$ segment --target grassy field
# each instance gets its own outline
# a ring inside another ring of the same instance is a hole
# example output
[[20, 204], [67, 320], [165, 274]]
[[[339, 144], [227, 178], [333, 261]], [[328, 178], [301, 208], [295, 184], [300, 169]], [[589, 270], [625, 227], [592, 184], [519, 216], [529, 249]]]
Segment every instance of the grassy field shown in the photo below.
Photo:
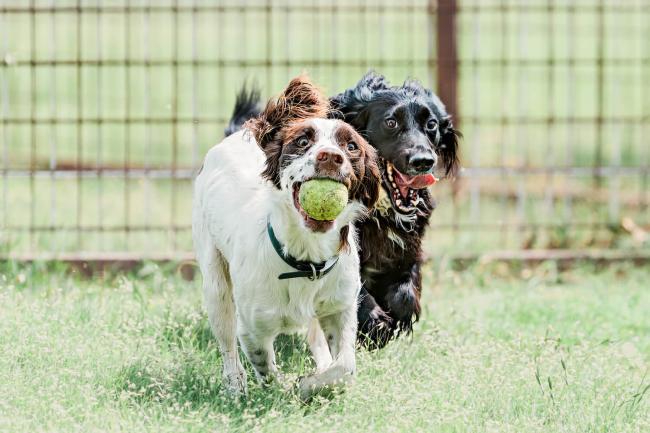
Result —
[[[650, 432], [650, 270], [623, 265], [603, 269], [586, 265], [564, 272], [549, 262], [534, 269], [476, 265], [460, 272], [435, 261], [425, 269], [424, 313], [413, 338], [404, 338], [378, 353], [358, 352], [358, 380], [345, 393], [306, 405], [279, 388], [262, 389], [251, 381], [249, 399], [235, 403], [224, 395], [220, 382], [220, 357], [203, 312], [198, 281], [185, 283], [173, 270], [149, 264], [136, 273], [86, 281], [55, 265], [0, 263], [0, 431], [261, 432]], [[27, 251], [104, 251], [173, 252], [192, 248], [188, 230], [191, 192], [189, 179], [103, 177], [49, 177], [48, 170], [76, 166], [118, 170], [127, 165], [143, 168], [197, 168], [206, 150], [220, 139], [238, 87], [247, 79], [257, 79], [265, 97], [277, 93], [289, 78], [305, 70], [331, 94], [350, 86], [371, 67], [398, 83], [412, 76], [435, 88], [435, 44], [426, 0], [397, 1], [275, 0], [268, 15], [265, 0], [220, 1], [221, 11], [213, 3], [194, 0], [131, 2], [135, 9], [124, 13], [125, 0], [100, 2], [111, 9], [97, 12], [98, 1], [56, 0], [57, 10], [30, 14], [23, 0], [3, 0], [0, 15], [0, 168], [43, 171], [43, 177], [0, 176], [0, 254]], [[595, 165], [597, 142], [602, 141], [602, 165], [648, 168], [650, 157], [649, 9], [643, 1], [604, 0], [606, 14], [601, 27], [594, 1], [575, 2], [577, 13], [564, 3], [541, 0], [463, 0], [458, 18], [463, 166], [522, 169], [520, 173], [495, 172], [464, 179], [454, 200], [450, 182], [440, 182], [433, 191], [440, 202], [425, 245], [431, 256], [507, 248], [643, 248], [620, 229], [620, 218], [628, 216], [649, 228], [650, 177], [631, 171], [606, 178], [594, 189], [592, 172], [545, 174], [544, 168]], [[286, 336], [276, 342], [282, 369], [292, 381], [313, 368], [302, 336]], [[34, 0], [35, 8], [50, 8], [51, 0]], [[601, 42], [603, 59], [600, 77], [597, 58]], [[178, 3], [177, 15], [167, 6]]]
[[[133, 275], [112, 277], [101, 280], [82, 280], [59, 269], [37, 265], [27, 268], [4, 264], [0, 272], [0, 431], [8, 433], [30, 431], [154, 431], [158, 432], [203, 431], [344, 432], [361, 431], [394, 432], [436, 431], [449, 432], [646, 432], [650, 430], [650, 293], [647, 289], [650, 270], [622, 265], [601, 270], [586, 266], [564, 272], [548, 263], [531, 270], [480, 265], [460, 272], [435, 265], [427, 267], [424, 314], [412, 339], [402, 339], [379, 353], [359, 352], [357, 381], [345, 393], [305, 405], [278, 388], [262, 389], [251, 382], [249, 400], [235, 403], [224, 396], [220, 383], [220, 359], [201, 307], [198, 282], [185, 283], [171, 271], [148, 265]], [[282, 368], [292, 379], [312, 368], [301, 336], [281, 338], [277, 344]]]

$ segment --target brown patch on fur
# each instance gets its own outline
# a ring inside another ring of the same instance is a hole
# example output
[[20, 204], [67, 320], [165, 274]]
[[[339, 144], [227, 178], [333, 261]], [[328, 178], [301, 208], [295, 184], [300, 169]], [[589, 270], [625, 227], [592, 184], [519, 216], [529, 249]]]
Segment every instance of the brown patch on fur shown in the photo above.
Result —
[[[304, 155], [309, 149], [314, 142], [316, 135], [314, 127], [309, 120], [290, 124], [282, 130], [278, 132], [277, 138], [267, 144], [267, 157], [265, 169], [262, 173], [263, 177], [272, 181], [279, 189], [280, 185], [281, 169], [284, 163], [293, 158]], [[301, 146], [297, 143], [304, 135], [309, 141], [309, 145], [305, 146]]]
[[290, 125], [283, 129], [280, 135], [282, 140], [285, 144], [289, 144], [304, 136], [310, 141], [312, 145], [316, 137], [316, 131], [312, 123], [307, 121], [308, 122], [304, 122], [294, 123]]
[[282, 152], [282, 141], [273, 141], [268, 143], [265, 149], [266, 156], [265, 169], [261, 172], [262, 177], [271, 181], [279, 188], [280, 186], [280, 159]]
[[356, 142], [362, 152], [368, 147], [367, 142], [351, 127], [344, 123], [341, 123], [341, 126], [338, 127], [335, 132], [335, 139], [341, 148], [348, 145], [346, 144], [350, 142]]
[[282, 93], [276, 98], [269, 101], [264, 110], [258, 117], [248, 121], [244, 126], [252, 131], [258, 144], [264, 149], [269, 142], [275, 139], [278, 132], [293, 122], [310, 118], [326, 118], [329, 108], [329, 101], [318, 87], [312, 83], [306, 75], [300, 75], [292, 80]]
[[373, 148], [369, 146], [370, 151], [365, 154], [365, 170], [364, 177], [365, 181], [360, 182], [360, 187], [358, 191], [358, 196], [362, 202], [370, 209], [374, 208], [379, 198], [381, 175], [377, 163], [377, 157], [376, 152]]
[[342, 227], [340, 231], [339, 253], [340, 252], [349, 252], [350, 248], [350, 246], [348, 241], [349, 229], [350, 229], [349, 225], [345, 225], [347, 226]]
[[[375, 149], [367, 143], [368, 142], [349, 125], [342, 122], [335, 132], [335, 138], [340, 147], [342, 147], [352, 162], [356, 179], [353, 180], [351, 192], [353, 199], [357, 199], [370, 209], [374, 207], [379, 197], [379, 192], [381, 177], [377, 162], [377, 158]], [[354, 151], [347, 150], [347, 145], [351, 142], [357, 143], [358, 149]]]
[[280, 159], [282, 152], [283, 142], [287, 140], [281, 136], [297, 131], [298, 127], [291, 129], [292, 123], [299, 122], [311, 118], [326, 118], [329, 108], [329, 101], [318, 87], [312, 83], [306, 75], [300, 75], [292, 80], [282, 93], [276, 98], [270, 100], [261, 114], [257, 117], [249, 120], [244, 126], [252, 132], [258, 144], [266, 154], [266, 167], [262, 174], [266, 178], [272, 181], [279, 187]]

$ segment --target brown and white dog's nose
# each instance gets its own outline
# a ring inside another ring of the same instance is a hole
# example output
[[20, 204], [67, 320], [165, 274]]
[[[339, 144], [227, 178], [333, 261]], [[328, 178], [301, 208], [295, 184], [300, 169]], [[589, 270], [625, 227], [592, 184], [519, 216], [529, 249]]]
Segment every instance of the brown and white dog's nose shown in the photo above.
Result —
[[317, 153], [316, 158], [317, 162], [317, 166], [319, 170], [338, 170], [342, 165], [344, 161], [344, 157], [339, 151], [333, 150], [322, 150]]

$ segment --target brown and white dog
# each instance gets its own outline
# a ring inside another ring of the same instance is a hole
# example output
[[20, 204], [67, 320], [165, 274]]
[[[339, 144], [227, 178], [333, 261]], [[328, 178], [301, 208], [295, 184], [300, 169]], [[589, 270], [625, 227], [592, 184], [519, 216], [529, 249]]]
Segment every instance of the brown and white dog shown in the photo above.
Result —
[[[299, 385], [303, 399], [324, 388], [347, 382], [355, 372], [355, 349], [357, 297], [361, 288], [357, 239], [354, 224], [378, 199], [380, 178], [375, 152], [354, 129], [342, 121], [327, 119], [329, 104], [327, 99], [305, 76], [293, 80], [278, 98], [269, 102], [261, 114], [247, 122], [242, 130], [230, 136], [209, 151], [194, 186], [193, 235], [197, 259], [203, 276], [204, 297], [210, 323], [223, 357], [223, 377], [226, 388], [233, 394], [246, 393], [246, 374], [238, 355], [237, 340], [253, 367], [258, 379], [263, 383], [277, 375], [273, 343], [277, 335], [308, 328], [308, 340], [316, 365], [316, 373], [302, 379]], [[318, 221], [311, 218], [302, 210], [297, 198], [302, 183], [312, 178], [329, 178], [345, 184], [349, 192], [349, 202], [341, 214], [333, 221]]]

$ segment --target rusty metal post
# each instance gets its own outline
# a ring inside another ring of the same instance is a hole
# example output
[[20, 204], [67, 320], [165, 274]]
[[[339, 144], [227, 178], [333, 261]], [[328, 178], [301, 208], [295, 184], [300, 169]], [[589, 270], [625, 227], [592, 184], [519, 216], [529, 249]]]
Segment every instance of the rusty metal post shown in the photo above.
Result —
[[[437, 79], [436, 86], [438, 95], [446, 106], [448, 112], [454, 117], [456, 126], [458, 125], [460, 118], [458, 99], [458, 80], [459, 76], [458, 65], [457, 40], [456, 24], [457, 4], [457, 0], [437, 0], [438, 5], [437, 12], [435, 16], [437, 56]], [[431, 0], [430, 6], [435, 2]]]
[[[458, 63], [456, 22], [457, 6], [457, 0], [437, 0], [437, 12], [435, 16], [435, 27], [437, 58], [437, 72], [436, 87], [438, 95], [445, 105], [448, 113], [454, 118], [454, 126], [458, 128], [460, 121], [458, 98], [458, 80], [459, 76]], [[453, 207], [453, 220], [458, 222], [459, 208], [459, 194], [461, 186], [460, 182], [456, 181], [451, 184]], [[434, 0], [430, 0], [429, 7], [430, 17], [433, 17]], [[456, 223], [454, 224], [454, 234], [458, 228]]]
[[605, 0], [600, 0], [596, 8], [597, 14], [597, 37], [596, 42], [597, 68], [596, 97], [597, 95], [596, 106], [597, 111], [596, 118], [596, 142], [594, 159], [593, 163], [594, 171], [594, 187], [599, 189], [602, 183], [603, 149], [604, 145], [603, 128], [605, 107], [604, 104], [605, 82], [605, 72], [604, 68], [606, 31], [605, 16]]

